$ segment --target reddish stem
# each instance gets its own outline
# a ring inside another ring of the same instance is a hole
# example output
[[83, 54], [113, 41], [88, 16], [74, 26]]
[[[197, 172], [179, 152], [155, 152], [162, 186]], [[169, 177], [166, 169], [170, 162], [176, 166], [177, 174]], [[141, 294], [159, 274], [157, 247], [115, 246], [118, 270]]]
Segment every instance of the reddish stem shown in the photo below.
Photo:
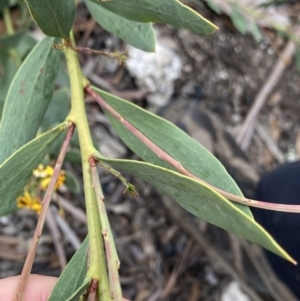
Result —
[[23, 295], [24, 290], [32, 267], [38, 244], [40, 237], [41, 237], [46, 215], [56, 183], [61, 170], [62, 165], [71, 139], [75, 128], [73, 123], [68, 130], [67, 134], [65, 138], [55, 165], [53, 174], [50, 181], [49, 185], [47, 188], [42, 204], [42, 208], [32, 241], [26, 259], [18, 284], [15, 295], [13, 301], [22, 301]]
[[98, 281], [94, 279], [93, 279], [90, 286], [89, 290], [88, 301], [96, 301], [96, 294], [98, 286]]
[[286, 212], [295, 213], [300, 213], [300, 205], [294, 205], [278, 204], [258, 201], [234, 195], [220, 189], [202, 180], [183, 167], [181, 163], [176, 160], [164, 151], [137, 129], [123, 117], [114, 109], [107, 103], [95, 92], [89, 86], [85, 88], [86, 93], [93, 97], [99, 104], [103, 109], [107, 111], [115, 118], [136, 137], [150, 149], [154, 153], [162, 160], [166, 162], [172, 166], [182, 174], [194, 179], [200, 183], [210, 188], [224, 197], [232, 201], [245, 205], [269, 210]]

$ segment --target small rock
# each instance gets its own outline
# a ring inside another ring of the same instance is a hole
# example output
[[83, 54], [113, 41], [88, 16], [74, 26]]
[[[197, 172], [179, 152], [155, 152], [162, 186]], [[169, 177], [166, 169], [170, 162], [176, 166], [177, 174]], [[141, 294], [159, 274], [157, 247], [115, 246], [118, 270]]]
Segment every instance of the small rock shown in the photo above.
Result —
[[238, 283], [236, 282], [231, 282], [224, 291], [221, 297], [221, 301], [251, 301], [249, 297], [242, 291]]
[[127, 68], [132, 76], [136, 78], [136, 81], [140, 89], [146, 89], [149, 93], [147, 99], [152, 105], [163, 106], [169, 102], [174, 90], [174, 81], [180, 77], [182, 64], [180, 57], [172, 50], [157, 40], [156, 49], [156, 53], [147, 53], [130, 46], [128, 51], [129, 57], [127, 61]]

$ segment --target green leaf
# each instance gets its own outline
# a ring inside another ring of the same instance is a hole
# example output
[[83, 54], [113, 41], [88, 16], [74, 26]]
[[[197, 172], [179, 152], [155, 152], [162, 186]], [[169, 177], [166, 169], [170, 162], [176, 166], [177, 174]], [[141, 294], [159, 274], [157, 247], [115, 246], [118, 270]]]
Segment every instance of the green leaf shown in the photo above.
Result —
[[0, 106], [0, 122], [5, 99], [11, 83], [18, 69], [18, 65], [15, 60], [14, 55], [9, 51], [4, 51], [0, 53]]
[[9, 87], [18, 68], [21, 63], [21, 59], [26, 55], [28, 51], [32, 49], [36, 42], [33, 38], [24, 31], [21, 31], [13, 35], [5, 36], [0, 36], [0, 100], [0, 120], [4, 103]]
[[[48, 297], [48, 301], [77, 301], [87, 288], [91, 281], [90, 279], [85, 279], [87, 268], [88, 246], [89, 248], [88, 237], [86, 238], [80, 247], [70, 261], [67, 266], [62, 273], [49, 298]], [[70, 299], [71, 295], [79, 289], [79, 294], [76, 298]]]
[[205, 185], [201, 184], [197, 181], [173, 171], [157, 166], [148, 163], [128, 160], [108, 159], [98, 155], [99, 159], [108, 163], [114, 168], [123, 170], [146, 181], [176, 200], [181, 206], [194, 215], [208, 222], [218, 226], [239, 236], [249, 240], [265, 248], [294, 263], [294, 261], [254, 219], [235, 206], [229, 201]]
[[14, 153], [0, 166], [0, 216], [11, 213], [12, 211], [16, 210], [17, 206], [16, 200], [19, 195], [22, 194], [24, 188], [29, 178], [32, 174], [33, 169], [37, 167], [40, 164], [47, 153], [50, 146], [61, 133], [66, 129], [67, 125], [68, 124], [64, 123], [31, 141]]
[[74, 193], [79, 193], [81, 192], [80, 185], [76, 177], [70, 172], [65, 170], [66, 179], [64, 183], [69, 190], [70, 191]]
[[16, 48], [16, 49], [19, 55], [22, 59], [24, 59], [37, 43], [36, 39], [31, 36], [30, 34], [26, 33], [20, 38], [18, 45], [17, 43]]
[[[179, 162], [188, 170], [196, 176], [214, 186], [235, 195], [242, 196], [242, 192], [220, 162], [207, 150], [197, 142], [173, 124], [166, 120], [146, 111], [135, 105], [96, 88], [93, 88], [98, 94], [124, 118], [126, 119], [153, 142]], [[151, 151], [130, 132], [126, 129], [114, 118], [108, 112], [106, 114], [112, 125], [120, 137], [128, 147], [146, 161], [165, 168], [174, 170], [175, 169], [161, 159]], [[234, 206], [241, 209], [252, 218], [252, 213], [248, 207], [234, 202]]]
[[0, 120], [5, 99], [10, 85], [17, 71], [22, 59], [28, 51], [32, 49], [36, 42], [33, 38], [26, 33], [26, 31], [22, 31], [13, 35], [5, 36], [0, 36]]
[[151, 24], [147, 23], [143, 23], [129, 20], [114, 13], [96, 4], [89, 0], [84, 0], [91, 14], [96, 21], [106, 30], [114, 34], [122, 39], [129, 44], [135, 47], [148, 52], [155, 52], [155, 34]]
[[63, 122], [66, 118], [70, 110], [70, 96], [69, 89], [67, 88], [62, 88], [56, 91], [55, 91], [50, 102], [46, 112], [43, 120], [41, 126], [44, 131], [49, 129], [53, 127], [54, 124]]
[[[63, 122], [66, 118], [70, 110], [70, 94], [68, 88], [62, 88], [56, 91], [55, 91], [53, 95], [44, 117], [43, 122], [42, 120], [41, 127], [42, 131], [48, 130], [52, 128], [58, 124]], [[63, 137], [59, 137], [49, 150], [49, 155], [53, 158], [57, 157], [60, 151], [61, 146], [63, 142]], [[75, 139], [78, 140], [78, 135], [75, 129], [76, 134], [74, 133], [71, 140], [70, 146], [72, 145]], [[67, 154], [65, 159], [67, 162]]]
[[74, 22], [76, 13], [76, 5], [75, 0], [24, 0], [27, 4], [32, 17], [35, 21], [39, 27], [45, 34], [49, 36], [56, 37], [68, 38], [69, 34]]
[[263, 38], [263, 36], [257, 23], [254, 21], [251, 26], [249, 30], [251, 33], [256, 42], [261, 42]]
[[69, 149], [66, 155], [65, 160], [73, 164], [81, 165], [82, 162], [81, 153], [79, 149]]
[[20, 41], [26, 33], [26, 31], [21, 31], [12, 35], [0, 36], [0, 49], [1, 51], [11, 49], [9, 48], [14, 48], [18, 45]]
[[85, 278], [83, 282], [80, 286], [68, 299], [62, 301], [83, 301], [87, 299], [85, 298], [88, 292], [87, 291], [88, 288], [91, 283], [92, 279], [88, 278]]
[[57, 81], [57, 85], [61, 87], [68, 88], [70, 87], [70, 81], [67, 70], [66, 69], [65, 63], [61, 64], [60, 63], [60, 67], [58, 72]]
[[239, 10], [234, 7], [232, 7], [231, 19], [234, 25], [239, 32], [244, 35], [245, 34], [246, 34], [248, 30], [247, 21], [246, 21], [244, 16], [243, 15]]
[[152, 22], [169, 24], [176, 27], [188, 29], [197, 34], [209, 34], [214, 32], [217, 28], [217, 27], [187, 6], [176, 0], [125, 0], [117, 0], [107, 1], [91, 0], [102, 7], [128, 19], [139, 22]]
[[[214, 1], [208, 0], [206, 0], [206, 3], [209, 7], [211, 9], [216, 13], [220, 15], [222, 12], [220, 8], [216, 5]], [[199, 0], [195, 2], [200, 2], [200, 0]]]
[[45, 37], [40, 43], [39, 42], [20, 67], [12, 82], [7, 95], [4, 106], [0, 126], [0, 143], [1, 147], [0, 158], [0, 164], [13, 153], [26, 143], [35, 137], [53, 93], [54, 85], [59, 65], [59, 52], [51, 47], [54, 38]]

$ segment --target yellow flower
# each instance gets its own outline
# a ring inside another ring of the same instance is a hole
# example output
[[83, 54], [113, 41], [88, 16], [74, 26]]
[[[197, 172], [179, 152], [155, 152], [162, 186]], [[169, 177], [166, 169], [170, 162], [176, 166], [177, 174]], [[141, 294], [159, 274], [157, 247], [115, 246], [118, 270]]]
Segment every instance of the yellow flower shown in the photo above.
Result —
[[18, 208], [23, 208], [30, 209], [34, 211], [38, 214], [40, 214], [42, 206], [39, 200], [40, 199], [34, 198], [30, 195], [28, 191], [24, 190], [24, 195], [17, 198], [17, 204]]
[[[45, 167], [41, 164], [40, 164], [37, 169], [33, 171], [33, 175], [37, 178], [41, 178], [40, 183], [40, 187], [45, 191], [49, 184], [54, 171], [54, 169], [50, 166], [49, 165]], [[65, 172], [63, 171], [61, 171], [59, 175], [54, 189], [56, 190], [60, 188], [64, 183], [66, 179]]]
[[32, 204], [30, 209], [34, 211], [38, 214], [42, 213], [41, 212], [42, 206], [40, 202], [36, 201], [33, 203]]
[[53, 173], [53, 168], [50, 166], [46, 166], [46, 169], [43, 164], [39, 164], [38, 168], [33, 171], [33, 173], [34, 177], [39, 178], [43, 178], [51, 176]]

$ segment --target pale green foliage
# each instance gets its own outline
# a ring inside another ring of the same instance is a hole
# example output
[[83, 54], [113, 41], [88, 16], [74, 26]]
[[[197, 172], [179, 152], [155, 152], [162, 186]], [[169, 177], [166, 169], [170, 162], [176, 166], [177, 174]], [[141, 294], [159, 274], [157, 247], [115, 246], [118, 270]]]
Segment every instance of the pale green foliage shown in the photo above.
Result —
[[69, 34], [74, 22], [76, 13], [76, 7], [75, 0], [26, 0], [28, 7], [32, 17], [44, 33], [49, 36], [56, 37], [68, 38]]
[[[158, 157], [130, 132], [115, 118], [105, 111], [110, 122], [125, 144], [148, 163], [125, 160], [116, 160], [100, 157], [100, 159], [112, 165], [114, 168], [124, 170], [145, 180], [174, 199], [189, 212], [211, 223], [260, 245], [283, 257], [288, 257], [286, 253], [271, 237], [264, 229], [255, 222], [248, 207], [243, 205], [232, 203], [205, 185], [180, 174], [164, 161]], [[112, 107], [124, 118], [132, 124], [149, 139], [179, 162], [188, 170], [201, 179], [216, 187], [237, 195], [242, 195], [241, 191], [219, 161], [196, 141], [190, 137], [184, 132], [171, 123], [128, 102], [98, 89], [95, 89], [105, 100]]]
[[59, 135], [65, 130], [66, 125], [60, 125], [55, 128], [36, 138], [14, 152], [0, 167], [0, 216], [11, 213], [12, 211], [16, 210], [16, 201], [17, 197], [23, 190], [29, 178], [32, 174], [33, 169], [36, 168], [48, 152], [51, 145]]
[[0, 158], [0, 164], [13, 153], [26, 143], [35, 137], [53, 94], [55, 80], [57, 75], [59, 64], [59, 53], [51, 47], [54, 39], [46, 37], [35, 47], [19, 69], [11, 84], [9, 91], [7, 95], [3, 111], [3, 114], [0, 125], [0, 143], [1, 147]]
[[89, 0], [84, 0], [90, 12], [93, 17], [103, 28], [119, 37], [128, 43], [135, 47], [148, 52], [155, 52], [155, 38], [154, 31], [150, 23], [143, 23], [129, 20], [114, 13], [96, 4]]

